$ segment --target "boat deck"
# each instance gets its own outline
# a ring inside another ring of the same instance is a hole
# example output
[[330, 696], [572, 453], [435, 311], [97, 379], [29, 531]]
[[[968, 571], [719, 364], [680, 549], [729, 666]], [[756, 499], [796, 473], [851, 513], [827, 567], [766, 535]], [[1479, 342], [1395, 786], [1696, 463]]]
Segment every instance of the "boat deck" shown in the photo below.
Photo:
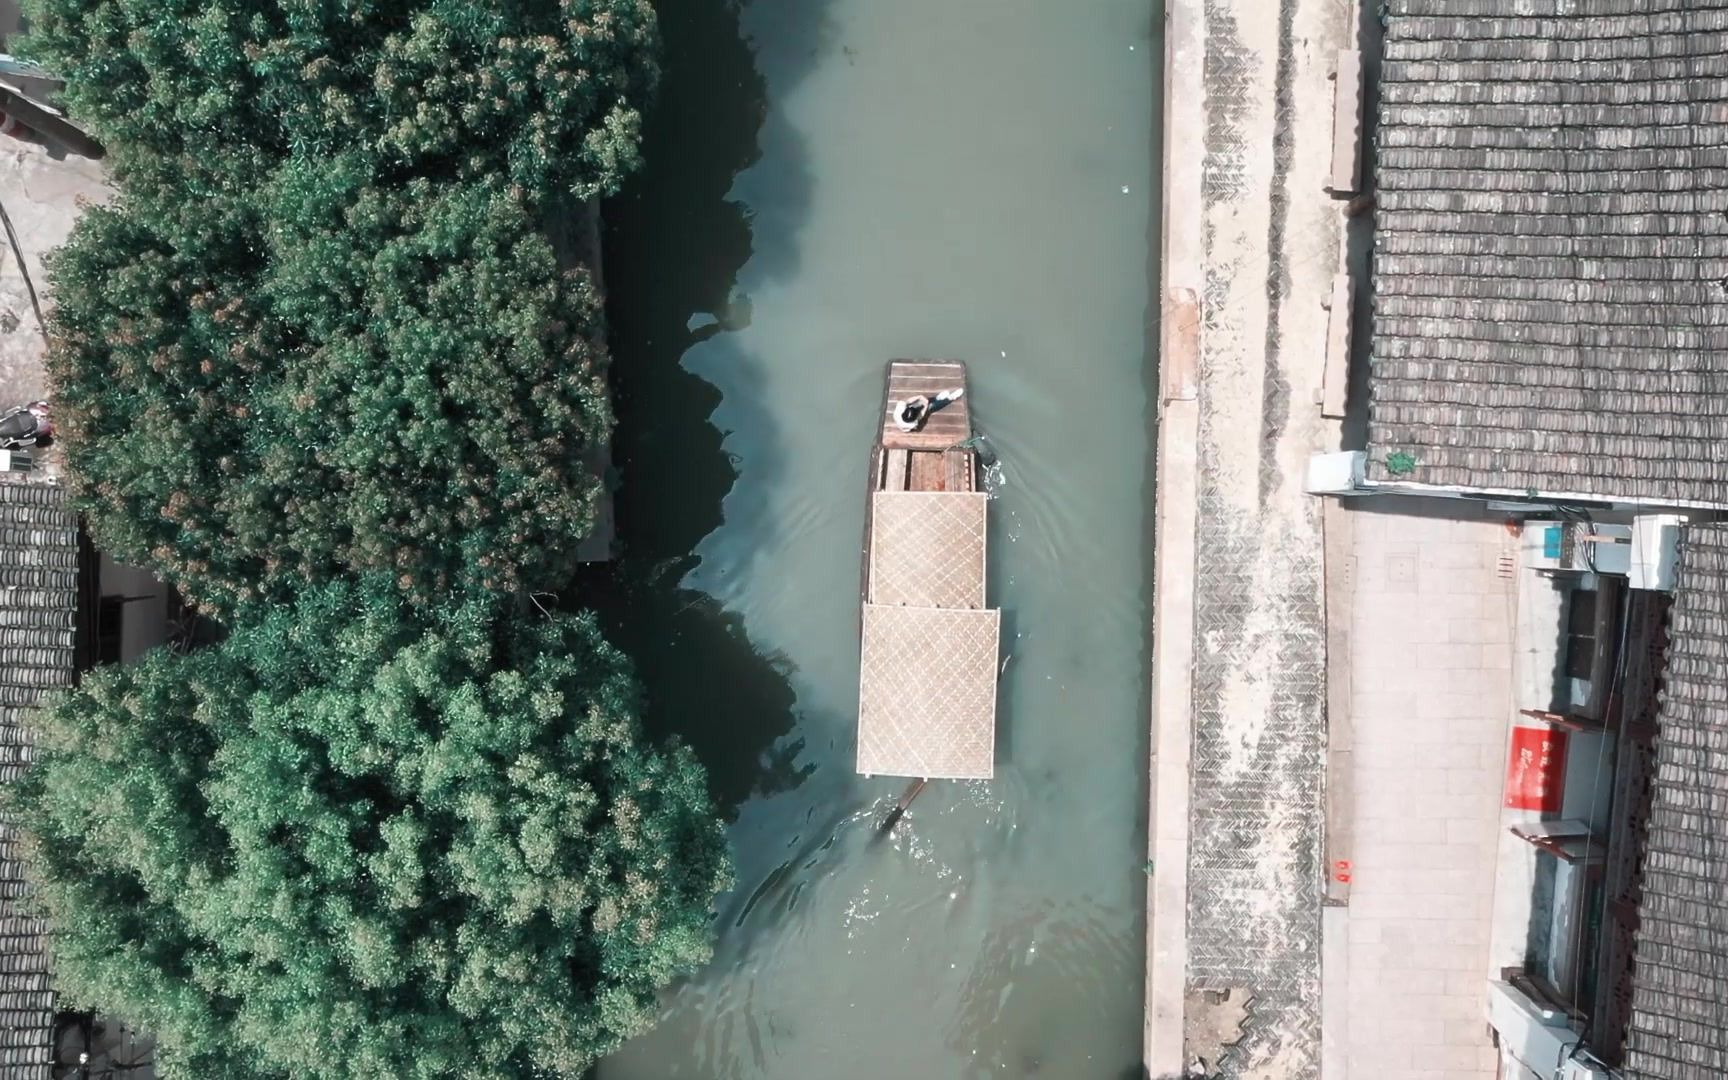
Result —
[[890, 365], [887, 392], [882, 411], [880, 443], [887, 450], [910, 450], [943, 451], [958, 446], [971, 438], [970, 401], [965, 397], [947, 404], [932, 413], [921, 428], [914, 432], [901, 431], [893, 419], [894, 404], [916, 395], [932, 399], [941, 391], [964, 387], [966, 383], [965, 365], [954, 362], [929, 362], [895, 361]]
[[938, 392], [966, 386], [963, 364], [896, 361], [890, 365], [880, 439], [873, 459], [864, 573], [857, 770], [863, 774], [931, 778], [987, 778], [993, 775], [1000, 613], [985, 607], [987, 495], [977, 490], [976, 454], [965, 444], [972, 435], [967, 397], [936, 410], [917, 432], [902, 432], [893, 422], [893, 405], [916, 393], [932, 399]]

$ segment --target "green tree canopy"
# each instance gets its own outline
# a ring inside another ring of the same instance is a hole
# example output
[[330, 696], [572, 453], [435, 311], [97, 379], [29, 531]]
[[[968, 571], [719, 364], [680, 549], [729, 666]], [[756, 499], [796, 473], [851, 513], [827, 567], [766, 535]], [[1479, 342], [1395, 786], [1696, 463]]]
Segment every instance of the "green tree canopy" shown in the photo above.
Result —
[[562, 269], [542, 227], [561, 208], [614, 189], [638, 160], [639, 108], [653, 81], [654, 12], [646, 0], [150, 0], [33, 0], [28, 49], [67, 78], [67, 104], [109, 144], [121, 193], [112, 206], [89, 212], [51, 264], [56, 305], [50, 363], [74, 489], [100, 543], [120, 558], [155, 567], [209, 611], [227, 615], [249, 600], [284, 601], [306, 583], [386, 570], [409, 600], [424, 605], [451, 588], [503, 591], [561, 585], [602, 495], [590, 451], [610, 434], [601, 310], [586, 272]]
[[30, 838], [41, 899], [53, 924], [58, 984], [71, 999], [121, 1014], [155, 1032], [182, 1075], [244, 1075], [337, 1078], [511, 1078], [574, 1074], [650, 1022], [657, 988], [708, 958], [710, 901], [726, 881], [723, 835], [689, 751], [645, 749], [632, 718], [636, 694], [625, 664], [584, 617], [500, 619], [471, 604], [420, 629], [388, 591], [324, 585], [238, 629], [224, 644], [184, 656], [159, 651], [130, 666], [101, 669], [45, 707], [36, 765], [7, 792], [8, 807]]
[[315, 161], [356, 153], [371, 162], [384, 182], [434, 176], [450, 179], [503, 178], [530, 191], [569, 191], [581, 200], [614, 189], [637, 162], [641, 102], [653, 82], [654, 13], [646, 0], [179, 0], [27, 0], [30, 30], [22, 47], [66, 80], [66, 104], [113, 150], [122, 169], [139, 156], [197, 159], [221, 183], [248, 185], [289, 156]]
[[49, 357], [74, 489], [100, 544], [120, 558], [153, 566], [210, 610], [223, 614], [252, 599], [283, 599], [304, 584], [354, 572], [389, 571], [409, 600], [427, 604], [451, 588], [503, 591], [556, 584], [573, 563], [577, 544], [590, 529], [601, 484], [583, 456], [611, 430], [598, 299], [584, 271], [561, 271], [526, 205], [499, 183], [333, 188], [288, 169], [259, 194], [178, 206], [140, 195], [89, 212], [54, 261], [57, 332]]

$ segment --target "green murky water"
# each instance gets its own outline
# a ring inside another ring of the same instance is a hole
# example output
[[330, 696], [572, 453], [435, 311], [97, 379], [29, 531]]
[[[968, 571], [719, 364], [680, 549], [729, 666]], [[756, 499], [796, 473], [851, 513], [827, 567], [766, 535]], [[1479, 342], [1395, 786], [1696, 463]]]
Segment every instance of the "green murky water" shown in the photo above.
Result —
[[[723, 901], [715, 962], [668, 996], [661, 1024], [600, 1067], [602, 1080], [1039, 1076], [1059, 1079], [1138, 1076], [1142, 1008], [1151, 365], [1148, 303], [1156, 21], [1152, 6], [1132, 0], [756, 0], [737, 9], [716, 0], [665, 0], [666, 76], [647, 139], [648, 172], [608, 209], [608, 271], [618, 373], [623, 564], [584, 583], [653, 686], [650, 723], [696, 746], [734, 823], [740, 884]], [[969, 360], [976, 419], [1003, 463], [991, 511], [991, 602], [1003, 608], [1006, 653], [995, 781], [932, 784], [889, 839], [874, 829], [902, 785], [852, 774], [863, 482], [884, 360], [903, 355]]]

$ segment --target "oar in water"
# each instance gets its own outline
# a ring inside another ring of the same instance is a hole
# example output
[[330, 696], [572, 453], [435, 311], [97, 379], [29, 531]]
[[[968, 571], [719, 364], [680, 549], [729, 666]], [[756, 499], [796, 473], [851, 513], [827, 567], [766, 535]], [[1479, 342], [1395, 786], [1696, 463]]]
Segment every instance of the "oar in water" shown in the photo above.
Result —
[[921, 778], [913, 781], [902, 795], [894, 809], [888, 814], [879, 831], [884, 834], [892, 830], [904, 814], [912, 802], [929, 781]]

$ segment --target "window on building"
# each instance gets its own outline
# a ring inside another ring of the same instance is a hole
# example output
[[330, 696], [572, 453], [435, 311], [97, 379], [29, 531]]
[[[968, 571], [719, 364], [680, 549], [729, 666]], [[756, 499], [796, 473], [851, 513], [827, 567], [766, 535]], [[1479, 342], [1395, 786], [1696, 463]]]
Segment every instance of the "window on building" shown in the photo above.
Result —
[[1567, 635], [1565, 657], [1565, 669], [1568, 676], [1586, 681], [1591, 677], [1596, 647], [1597, 591], [1579, 589], [1570, 593], [1567, 621]]
[[126, 598], [116, 595], [100, 597], [96, 633], [95, 663], [100, 664], [118, 664], [121, 658], [121, 634], [123, 615]]

